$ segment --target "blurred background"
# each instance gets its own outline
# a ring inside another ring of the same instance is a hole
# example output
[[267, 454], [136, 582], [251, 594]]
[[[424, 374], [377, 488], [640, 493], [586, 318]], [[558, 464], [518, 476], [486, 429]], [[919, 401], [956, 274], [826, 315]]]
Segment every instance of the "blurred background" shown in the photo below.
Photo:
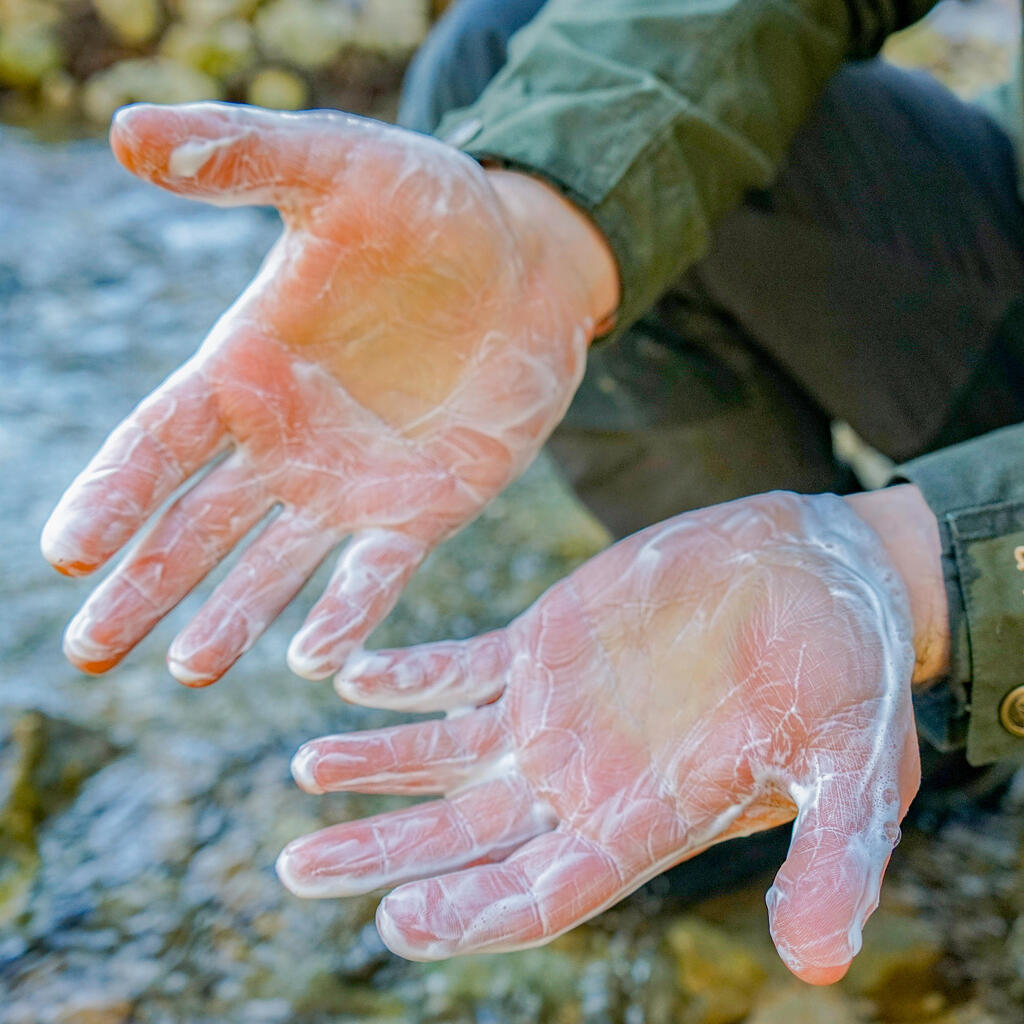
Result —
[[[327, 686], [293, 678], [285, 668], [286, 643], [324, 581], [322, 573], [249, 656], [210, 691], [189, 692], [165, 673], [163, 652], [202, 596], [188, 600], [122, 666], [98, 680], [78, 674], [60, 656], [60, 634], [91, 584], [57, 577], [38, 556], [37, 535], [56, 498], [118, 420], [186, 356], [250, 278], [279, 228], [271, 213], [201, 207], [146, 187], [116, 167], [102, 136], [110, 114], [121, 103], [221, 98], [277, 107], [337, 106], [386, 118], [393, 113], [404, 64], [445, 4], [420, 0], [0, 0], [0, 924], [0, 1024], [318, 1024], [324, 1022], [806, 1024], [1020, 1024], [1024, 1017], [1024, 780], [1008, 778], [993, 796], [923, 803], [892, 861], [881, 908], [866, 928], [864, 949], [844, 983], [824, 991], [791, 980], [769, 945], [763, 895], [784, 848], [775, 838], [730, 845], [646, 886], [630, 900], [543, 949], [425, 966], [400, 961], [383, 950], [372, 924], [376, 898], [304, 903], [285, 893], [272, 874], [273, 859], [287, 840], [317, 828], [398, 804], [383, 798], [304, 796], [291, 783], [287, 761], [310, 736], [391, 722], [392, 716], [342, 706]], [[374, 642], [391, 645], [473, 633], [505, 622], [608, 540], [542, 460], [474, 524], [430, 559]], [[967, 96], [1008, 75], [1017, 42], [1017, 0], [949, 4], [889, 45], [890, 59], [924, 66]], [[869, 479], [878, 462], [841, 426], [836, 439]], [[766, 865], [755, 880], [733, 884], [748, 861]]]

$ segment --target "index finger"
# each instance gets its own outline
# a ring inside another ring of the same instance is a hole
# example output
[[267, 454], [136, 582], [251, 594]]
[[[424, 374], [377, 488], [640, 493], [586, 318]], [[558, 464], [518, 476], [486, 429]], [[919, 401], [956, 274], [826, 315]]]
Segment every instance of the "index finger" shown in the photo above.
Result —
[[124, 546], [168, 496], [189, 477], [209, 461], [226, 439], [215, 401], [201, 375], [187, 362], [134, 410], [109, 436], [101, 448], [64, 494], [44, 527], [41, 540], [42, 555], [60, 572], [74, 576], [92, 573]]

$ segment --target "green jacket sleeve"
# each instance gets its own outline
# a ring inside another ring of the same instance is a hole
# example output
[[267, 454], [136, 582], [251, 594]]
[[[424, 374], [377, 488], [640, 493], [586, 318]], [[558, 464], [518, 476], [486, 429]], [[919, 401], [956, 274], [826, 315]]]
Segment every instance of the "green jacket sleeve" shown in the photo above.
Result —
[[[1024, 424], [1015, 425], [913, 460], [899, 468], [898, 478], [916, 483], [938, 519], [952, 634], [952, 672], [937, 690], [940, 699], [953, 701], [946, 709], [945, 728], [953, 730], [949, 738], [955, 742], [958, 725], [966, 735], [968, 760], [977, 765], [997, 760], [1024, 761]], [[1024, 302], [1015, 304], [999, 329], [1024, 339]], [[928, 711], [915, 700], [919, 720]]]
[[768, 186], [794, 133], [842, 59], [872, 56], [890, 32], [919, 18], [935, 0], [549, 0], [536, 19], [512, 39], [507, 63], [474, 106], [447, 116], [437, 133], [475, 157], [528, 171], [552, 182], [592, 216], [613, 247], [622, 279], [622, 297], [616, 328], [623, 329], [646, 310], [672, 279], [706, 252], [714, 220], [740, 202], [746, 190]]

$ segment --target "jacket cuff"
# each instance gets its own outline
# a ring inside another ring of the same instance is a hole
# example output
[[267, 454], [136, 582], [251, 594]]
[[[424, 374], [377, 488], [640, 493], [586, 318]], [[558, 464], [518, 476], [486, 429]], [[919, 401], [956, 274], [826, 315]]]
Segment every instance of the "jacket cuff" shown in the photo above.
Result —
[[898, 468], [898, 478], [916, 484], [938, 519], [951, 630], [951, 672], [946, 680], [914, 701], [922, 731], [928, 739], [943, 715], [944, 740], [951, 741], [966, 732], [967, 759], [976, 766], [998, 760], [1024, 762], [1024, 470], [1024, 426], [1018, 424], [917, 459]]
[[[543, 131], [537, 129], [537, 111], [524, 103], [516, 109], [506, 109], [507, 95], [495, 100], [486, 96], [474, 106], [445, 117], [436, 135], [482, 163], [527, 173], [548, 183], [589, 216], [607, 240], [617, 264], [621, 291], [613, 329], [598, 340], [610, 340], [636, 321], [658, 300], [667, 282], [706, 251], [711, 233], [692, 180], [678, 173], [678, 103], [654, 83], [631, 92], [621, 109], [612, 104], [592, 109], [590, 116], [607, 124], [587, 129], [594, 137], [609, 141], [598, 161], [580, 160], [571, 139], [579, 133], [579, 103], [572, 97], [545, 97]], [[664, 243], [666, 229], [673, 236], [671, 246]]]
[[639, 0], [553, 0], [510, 41], [507, 63], [473, 105], [445, 116], [435, 134], [479, 161], [529, 173], [558, 188], [595, 222], [613, 250], [620, 274], [621, 298], [613, 334], [625, 330], [651, 307], [671, 281], [708, 251], [713, 221], [741, 202], [747, 191], [768, 186], [789, 142], [850, 46], [850, 11], [842, 0], [751, 4], [742, 0], [724, 0], [706, 9], [680, 1], [651, 5]]

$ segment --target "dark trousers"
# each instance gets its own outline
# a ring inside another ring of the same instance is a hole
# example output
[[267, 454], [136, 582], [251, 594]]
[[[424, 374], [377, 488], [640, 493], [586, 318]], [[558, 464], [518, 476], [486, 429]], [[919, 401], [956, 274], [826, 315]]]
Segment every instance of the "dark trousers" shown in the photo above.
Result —
[[[1024, 218], [1011, 143], [989, 118], [923, 74], [907, 72], [878, 60], [848, 64], [834, 77], [768, 191], [750, 193], [744, 204], [719, 222], [709, 255], [669, 288], [653, 309], [615, 342], [592, 350], [584, 383], [549, 447], [583, 501], [619, 536], [691, 508], [775, 488], [808, 492], [849, 489], [853, 478], [833, 454], [830, 423], [845, 420], [870, 444], [897, 461], [1024, 419], [1024, 342], [1004, 325], [1023, 322], [1012, 310], [1024, 292]], [[400, 119], [407, 127], [430, 132], [447, 111], [472, 103], [504, 62], [508, 38], [542, 7], [540, 0], [457, 0], [437, 26], [407, 73]]]

